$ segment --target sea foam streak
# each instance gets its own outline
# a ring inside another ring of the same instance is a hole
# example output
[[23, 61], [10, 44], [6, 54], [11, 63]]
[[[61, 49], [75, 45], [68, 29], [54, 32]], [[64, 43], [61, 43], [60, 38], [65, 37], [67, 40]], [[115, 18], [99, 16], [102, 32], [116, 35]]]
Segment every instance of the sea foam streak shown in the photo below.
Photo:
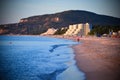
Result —
[[[83, 80], [84, 78], [84, 74], [78, 70], [75, 64], [74, 56], [73, 51], [69, 46], [75, 44], [77, 44], [76, 43], [69, 40], [52, 38], [36, 36], [0, 36], [0, 68], [0, 78], [3, 80], [81, 80], [79, 79]], [[71, 78], [72, 74], [74, 77]], [[76, 76], [73, 75], [76, 74]]]

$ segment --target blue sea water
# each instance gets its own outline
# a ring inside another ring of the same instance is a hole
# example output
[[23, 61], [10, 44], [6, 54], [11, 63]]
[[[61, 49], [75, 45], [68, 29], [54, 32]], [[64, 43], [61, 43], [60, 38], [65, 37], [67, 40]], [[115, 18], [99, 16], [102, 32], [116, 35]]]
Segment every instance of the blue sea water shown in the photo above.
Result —
[[0, 36], [0, 80], [83, 80], [85, 79], [84, 74], [83, 72], [79, 71], [75, 63], [73, 51], [69, 46], [76, 44], [78, 43], [69, 40], [53, 38], [38, 36]]

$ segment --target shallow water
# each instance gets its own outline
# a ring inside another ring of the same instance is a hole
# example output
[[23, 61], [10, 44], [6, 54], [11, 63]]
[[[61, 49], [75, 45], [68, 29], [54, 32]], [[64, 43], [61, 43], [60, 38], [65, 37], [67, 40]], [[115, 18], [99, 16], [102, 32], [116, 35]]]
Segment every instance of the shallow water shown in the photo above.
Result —
[[[69, 40], [52, 38], [36, 36], [0, 36], [0, 80], [84, 80], [84, 73], [80, 72], [76, 66], [75, 63], [73, 51], [69, 46], [70, 46], [77, 43], [74, 42]], [[71, 78], [70, 77], [75, 74], [77, 75]]]

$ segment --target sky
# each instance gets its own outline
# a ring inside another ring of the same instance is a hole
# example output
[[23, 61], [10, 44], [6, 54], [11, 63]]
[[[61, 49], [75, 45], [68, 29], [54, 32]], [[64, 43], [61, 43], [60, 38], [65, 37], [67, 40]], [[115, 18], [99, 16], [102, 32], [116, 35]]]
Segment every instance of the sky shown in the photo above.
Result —
[[17, 23], [21, 20], [19, 19], [26, 18], [31, 16], [47, 14], [51, 14], [64, 11], [69, 10], [83, 10], [93, 12], [99, 14], [111, 16], [120, 18], [120, 12], [119, 7], [120, 9], [119, 3], [120, 5], [120, 0], [1, 0], [0, 3], [0, 24]]

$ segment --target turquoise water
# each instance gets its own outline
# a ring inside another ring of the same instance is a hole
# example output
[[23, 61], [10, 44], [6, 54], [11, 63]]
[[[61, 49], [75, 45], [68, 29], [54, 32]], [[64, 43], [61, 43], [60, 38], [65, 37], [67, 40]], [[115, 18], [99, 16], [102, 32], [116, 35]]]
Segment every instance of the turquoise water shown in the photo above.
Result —
[[[84, 74], [78, 70], [75, 64], [74, 56], [73, 51], [69, 46], [70, 46], [78, 43], [68, 40], [62, 39], [52, 38], [37, 36], [0, 36], [0, 80], [69, 80], [83, 80], [85, 79]], [[71, 78], [70, 77], [75, 74], [77, 75]]]

